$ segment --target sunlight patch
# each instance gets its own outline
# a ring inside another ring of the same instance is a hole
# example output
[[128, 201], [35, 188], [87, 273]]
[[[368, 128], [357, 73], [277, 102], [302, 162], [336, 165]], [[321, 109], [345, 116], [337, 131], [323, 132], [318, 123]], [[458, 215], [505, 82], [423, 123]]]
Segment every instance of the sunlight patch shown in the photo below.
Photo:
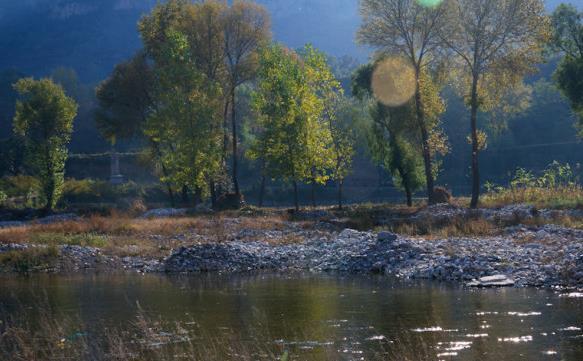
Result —
[[412, 98], [415, 92], [415, 87], [416, 83], [415, 76], [415, 71], [408, 61], [399, 57], [389, 57], [378, 64], [375, 69], [372, 76], [372, 88], [375, 98], [385, 105], [392, 107], [397, 107], [403, 105]]

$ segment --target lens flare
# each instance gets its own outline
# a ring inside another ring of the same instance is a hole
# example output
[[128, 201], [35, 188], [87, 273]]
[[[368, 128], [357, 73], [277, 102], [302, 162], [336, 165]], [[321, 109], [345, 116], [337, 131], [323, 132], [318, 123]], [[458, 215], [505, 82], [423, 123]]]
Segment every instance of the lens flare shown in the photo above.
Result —
[[384, 60], [376, 66], [372, 76], [372, 88], [375, 98], [385, 105], [392, 107], [401, 106], [411, 99], [415, 92], [415, 72], [413, 68], [405, 59], [398, 57], [391, 57]]
[[435, 7], [442, 3], [443, 0], [417, 0], [418, 4], [425, 7]]

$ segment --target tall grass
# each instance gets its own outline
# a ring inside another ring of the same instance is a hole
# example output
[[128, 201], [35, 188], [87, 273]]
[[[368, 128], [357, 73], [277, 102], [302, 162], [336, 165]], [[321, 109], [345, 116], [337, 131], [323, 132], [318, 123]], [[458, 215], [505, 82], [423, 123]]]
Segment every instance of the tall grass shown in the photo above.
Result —
[[497, 186], [487, 182], [485, 186], [487, 193], [482, 197], [481, 206], [494, 207], [520, 203], [530, 204], [537, 207], [542, 208], [560, 209], [563, 208], [583, 208], [583, 188], [580, 183], [580, 179], [575, 173], [574, 169], [568, 164], [561, 164], [555, 161], [548, 166], [544, 171], [537, 175], [532, 172], [522, 168], [518, 168], [514, 174], [510, 182], [508, 187]]
[[[323, 345], [311, 353], [276, 340], [270, 335], [267, 327], [258, 319], [246, 325], [245, 335], [235, 330], [223, 330], [212, 333], [197, 326], [195, 322], [182, 322], [170, 323], [148, 317], [146, 313], [139, 308], [134, 321], [124, 327], [111, 327], [92, 324], [90, 329], [80, 321], [78, 317], [55, 317], [48, 306], [37, 306], [34, 317], [26, 317], [18, 312], [4, 313], [0, 312], [0, 359], [18, 361], [72, 360], [81, 361], [168, 361], [172, 360], [201, 361], [217, 361], [230, 360], [245, 361], [268, 360], [292, 360], [323, 361], [344, 359], [343, 350], [334, 345]], [[414, 339], [410, 335], [398, 340], [390, 341], [386, 340], [373, 343], [367, 348], [367, 359], [393, 361], [418, 361], [433, 360], [435, 351], [420, 339]]]

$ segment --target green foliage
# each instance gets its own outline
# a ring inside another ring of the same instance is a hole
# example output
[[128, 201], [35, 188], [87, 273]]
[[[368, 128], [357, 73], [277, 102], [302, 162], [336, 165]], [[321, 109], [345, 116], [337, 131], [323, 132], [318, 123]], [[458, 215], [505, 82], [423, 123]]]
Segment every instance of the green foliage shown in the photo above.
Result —
[[[369, 151], [373, 160], [381, 165], [393, 175], [394, 183], [406, 192], [408, 205], [412, 203], [412, 194], [421, 188], [425, 183], [424, 162], [421, 151], [422, 147], [415, 109], [415, 104], [413, 99], [404, 105], [396, 108], [388, 107], [372, 99], [371, 81], [376, 63], [371, 63], [360, 67], [353, 76], [352, 85], [352, 92], [361, 101], [369, 103], [369, 123], [364, 127]], [[447, 140], [440, 128], [439, 116], [445, 111], [445, 105], [439, 94], [439, 87], [426, 71], [423, 71], [420, 78], [420, 91], [424, 106], [423, 108], [425, 124], [429, 132], [429, 143], [431, 154], [440, 154], [445, 155], [449, 150]], [[438, 162], [432, 162], [434, 176], [438, 170]]]
[[157, 6], [152, 13], [141, 21], [140, 28], [146, 52], [154, 61], [154, 74], [155, 84], [153, 94], [155, 101], [155, 111], [148, 114], [144, 132], [156, 146], [161, 165], [165, 170], [160, 180], [177, 188], [184, 186], [201, 191], [203, 195], [209, 195], [209, 183], [220, 172], [221, 162], [222, 137], [220, 85], [208, 78], [198, 67], [188, 34], [182, 30], [180, 20], [187, 14], [184, 1], [172, 1], [165, 4]]
[[14, 132], [23, 138], [26, 149], [26, 162], [32, 172], [42, 183], [44, 195], [46, 199], [46, 209], [52, 209], [58, 201], [61, 194], [64, 178], [65, 163], [68, 156], [67, 146], [70, 140], [73, 129], [73, 120], [77, 113], [77, 105], [74, 100], [66, 96], [61, 86], [55, 84], [49, 79], [42, 79], [37, 81], [31, 78], [20, 79], [14, 86], [21, 98], [16, 105], [16, 112], [14, 120]]
[[389, 108], [377, 102], [376, 104], [372, 105], [370, 114], [371, 122], [368, 128], [368, 148], [373, 160], [382, 166], [393, 175], [394, 183], [406, 193], [408, 206], [412, 201], [412, 194], [424, 186], [424, 166], [423, 159], [418, 147], [411, 145], [415, 140], [414, 133], [411, 128], [416, 129], [413, 125], [415, 120], [414, 110], [410, 104], [395, 109]]
[[25, 175], [20, 175], [16, 176], [7, 176], [0, 179], [0, 188], [10, 197], [22, 197], [28, 194], [33, 193], [40, 193], [42, 190], [42, 185], [38, 179], [34, 177]]
[[312, 171], [311, 181], [323, 184], [330, 178], [341, 183], [350, 170], [353, 153], [353, 136], [350, 126], [350, 114], [345, 113], [345, 118], [340, 118], [341, 107], [349, 105], [344, 102], [343, 90], [328, 64], [325, 54], [315, 49], [311, 45], [307, 45], [303, 50], [301, 55], [304, 62], [304, 68], [307, 76], [309, 89], [315, 94], [317, 103], [314, 110], [315, 116], [309, 118], [313, 121], [309, 126], [309, 152]]
[[577, 180], [573, 171], [569, 164], [562, 164], [556, 161], [549, 164], [540, 176], [536, 177], [532, 172], [522, 168], [517, 169], [510, 182], [511, 187], [515, 189], [529, 187], [551, 188], [576, 186]]
[[99, 103], [99, 107], [96, 113], [96, 124], [102, 135], [107, 139], [115, 143], [116, 139], [125, 139], [140, 135], [148, 112], [152, 105], [151, 93], [153, 84], [152, 73], [144, 53], [139, 53], [132, 59], [116, 66], [111, 76], [100, 84], [96, 90], [96, 97]]
[[71, 234], [51, 232], [42, 232], [38, 233], [31, 233], [27, 241], [29, 244], [54, 246], [67, 245], [74, 245], [86, 247], [92, 247], [103, 248], [109, 244], [106, 236], [97, 234], [89, 233]]
[[122, 199], [140, 199], [146, 197], [146, 191], [144, 187], [132, 182], [127, 182], [120, 185], [113, 185], [106, 181], [89, 179], [78, 180], [74, 179], [67, 179], [64, 184], [62, 201], [66, 204], [85, 203], [93, 203], [110, 202], [114, 203]]
[[22, 140], [17, 136], [13, 136], [9, 138], [0, 140], [0, 153], [3, 157], [0, 157], [0, 176], [16, 175], [23, 171], [24, 151], [24, 146]]
[[309, 94], [308, 82], [297, 54], [278, 45], [273, 45], [262, 49], [260, 56], [257, 90], [253, 93], [253, 106], [257, 114], [258, 134], [248, 153], [251, 159], [263, 158], [266, 163], [266, 168], [269, 175], [274, 178], [280, 178], [286, 181], [300, 181], [309, 177], [311, 169], [305, 161], [309, 152], [307, 137], [309, 130], [309, 117], [314, 115], [309, 113], [314, 104], [313, 94]]
[[554, 77], [557, 84], [563, 95], [568, 99], [571, 106], [578, 118], [579, 136], [583, 137], [583, 12], [578, 12], [574, 5], [562, 4], [552, 13], [553, 34], [551, 40], [551, 49], [563, 55], [564, 56], [560, 62], [555, 72]]
[[0, 191], [0, 206], [2, 206], [7, 199], [7, 197], [6, 193], [4, 193], [1, 189]]
[[563, 53], [565, 55], [572, 58], [583, 57], [583, 42], [580, 40], [583, 39], [583, 13], [579, 12], [575, 6], [570, 4], [560, 4], [554, 11], [551, 16], [551, 22], [553, 30], [549, 44], [552, 50]]
[[257, 90], [253, 93], [253, 106], [257, 115], [256, 127], [257, 131], [247, 155], [252, 159], [262, 159], [267, 173], [273, 178], [278, 178], [288, 182], [304, 182], [324, 184], [331, 178], [341, 183], [350, 170], [353, 152], [353, 134], [350, 126], [351, 118], [350, 106], [345, 102], [340, 84], [335, 78], [327, 62], [325, 55], [309, 45], [302, 50], [300, 55], [278, 45], [273, 45], [263, 49], [260, 55]]

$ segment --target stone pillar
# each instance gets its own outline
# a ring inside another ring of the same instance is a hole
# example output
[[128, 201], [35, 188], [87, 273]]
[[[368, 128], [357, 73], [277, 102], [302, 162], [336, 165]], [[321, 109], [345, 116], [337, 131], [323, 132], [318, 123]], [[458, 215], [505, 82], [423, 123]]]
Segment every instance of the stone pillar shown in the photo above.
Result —
[[111, 184], [115, 185], [124, 183], [124, 179], [123, 175], [120, 174], [119, 165], [119, 156], [115, 149], [116, 148], [112, 148], [111, 155], [111, 165], [110, 184]]

